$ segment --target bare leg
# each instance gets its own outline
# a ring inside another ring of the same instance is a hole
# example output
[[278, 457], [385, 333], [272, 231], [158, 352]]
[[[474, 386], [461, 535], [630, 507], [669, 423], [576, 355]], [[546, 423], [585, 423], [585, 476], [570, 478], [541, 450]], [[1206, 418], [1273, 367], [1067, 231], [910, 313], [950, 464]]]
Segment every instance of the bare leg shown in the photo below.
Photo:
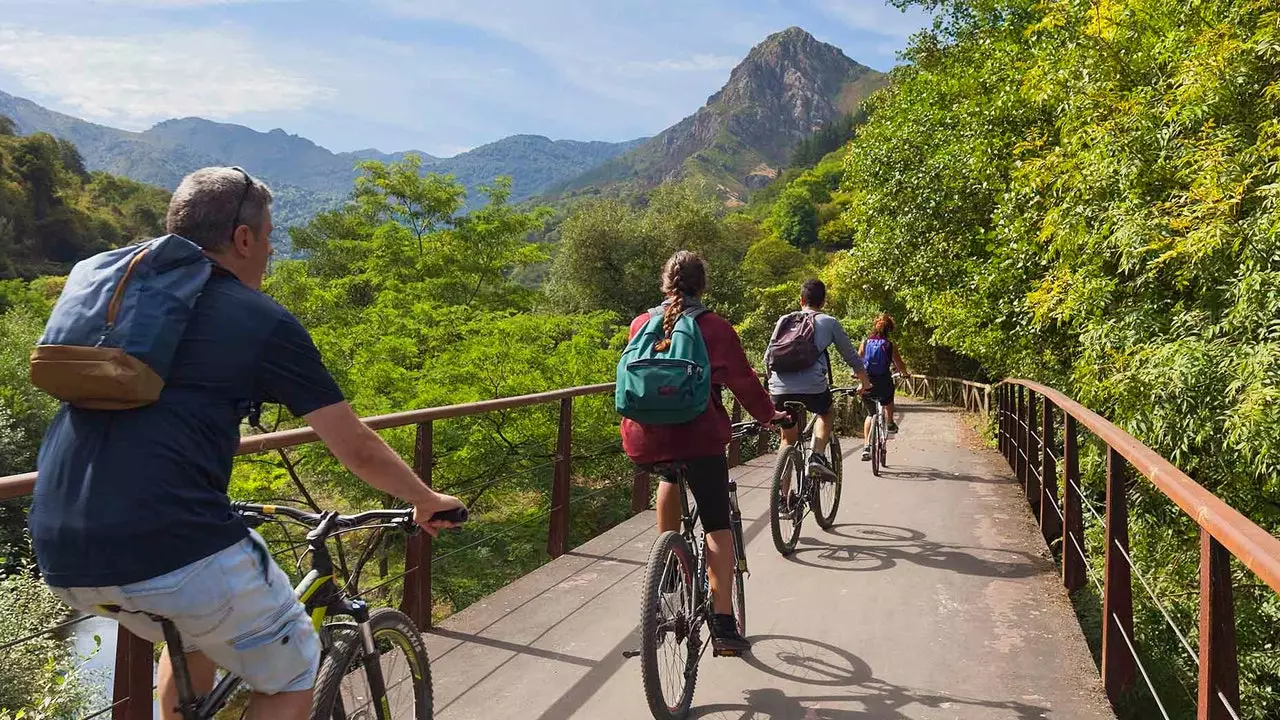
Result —
[[830, 439], [831, 433], [831, 418], [830, 413], [823, 415], [819, 415], [816, 419], [813, 434], [813, 451], [820, 455], [824, 454]]
[[884, 406], [886, 414], [886, 424], [894, 424], [894, 404], [890, 403]]
[[[779, 452], [783, 451], [789, 446], [798, 442], [800, 430], [799, 422], [789, 428], [781, 428], [781, 436]], [[791, 474], [787, 474], [783, 477], [782, 488], [783, 498], [790, 492]]]
[[658, 529], [660, 533], [668, 531], [679, 531], [681, 517], [680, 486], [676, 483], [663, 481], [659, 483], [657, 498], [657, 519]]
[[731, 531], [727, 529], [707, 533], [709, 582], [713, 596], [714, 612], [718, 614], [733, 614], [731, 590], [734, 564], [734, 555]]
[[[169, 649], [167, 645], [161, 656], [157, 669], [157, 685], [160, 711], [162, 720], [182, 720], [182, 714], [178, 712], [179, 700], [178, 690], [169, 656]], [[213, 689], [216, 665], [199, 651], [185, 654], [186, 663], [192, 686], [193, 695], [205, 695]]]
[[250, 705], [247, 717], [251, 720], [307, 720], [311, 712], [313, 691], [309, 689], [304, 691], [290, 692], [284, 692], [272, 695], [254, 693]]
[[868, 415], [864, 422], [864, 444], [869, 443], [871, 428], [873, 421], [873, 415]]

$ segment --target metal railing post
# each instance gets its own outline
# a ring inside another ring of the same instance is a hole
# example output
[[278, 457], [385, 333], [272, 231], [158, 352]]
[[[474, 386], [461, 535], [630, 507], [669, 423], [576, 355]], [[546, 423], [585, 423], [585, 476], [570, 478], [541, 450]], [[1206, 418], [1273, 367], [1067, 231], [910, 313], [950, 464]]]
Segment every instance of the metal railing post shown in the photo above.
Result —
[[638, 467], [633, 471], [633, 489], [631, 503], [631, 509], [633, 513], [639, 513], [649, 508], [650, 502], [651, 484], [650, 473]]
[[1077, 421], [1072, 415], [1064, 413], [1063, 455], [1065, 484], [1063, 509], [1064, 515], [1063, 581], [1067, 590], [1073, 592], [1084, 586], [1086, 579], [1086, 569], [1084, 556], [1085, 542], [1083, 530], [1082, 498], [1078, 490], [1080, 479], [1078, 456]]
[[[727, 452], [727, 463], [729, 468], [734, 468], [741, 464], [741, 449], [742, 441], [739, 439], [733, 439], [729, 444]], [[737, 423], [741, 422], [743, 415], [743, 410], [740, 402], [735, 398], [731, 417], [731, 423]]]
[[1207, 530], [1201, 529], [1200, 578], [1200, 602], [1199, 683], [1197, 720], [1229, 720], [1232, 716], [1223, 702], [1230, 703], [1233, 710], [1239, 707], [1239, 679], [1233, 596], [1230, 567], [1230, 554]]
[[1135, 648], [1137, 644], [1134, 634], [1131, 568], [1120, 550], [1129, 551], [1127, 504], [1124, 476], [1125, 459], [1113, 448], [1108, 448], [1106, 471], [1107, 482], [1106, 501], [1106, 540], [1103, 602], [1102, 673], [1105, 690], [1113, 705], [1117, 705], [1135, 681], [1135, 662], [1128, 646], [1131, 641]]
[[1015, 447], [1016, 476], [1025, 491], [1027, 484], [1027, 465], [1026, 461], [1027, 435], [1026, 391], [1024, 387], [1018, 385], [1017, 394], [1016, 424], [1015, 431], [1016, 442]]
[[[433, 602], [432, 589], [432, 537], [424, 532], [418, 532], [406, 538], [405, 575], [404, 592], [400, 608], [420, 629], [425, 630], [431, 627]], [[414, 471], [428, 487], [432, 487], [432, 475], [434, 464], [433, 437], [433, 424], [431, 420], [416, 424], [413, 464]]]
[[1036, 393], [1028, 391], [1028, 399], [1026, 417], [1028, 427], [1027, 434], [1027, 445], [1026, 496], [1037, 522], [1041, 522], [1044, 509], [1041, 505], [1041, 482], [1038, 476], [1040, 472], [1040, 451], [1041, 441], [1037, 438], [1038, 400]]
[[1042, 445], [1041, 481], [1040, 485], [1041, 529], [1046, 541], [1050, 546], [1061, 538], [1062, 520], [1054, 509], [1058, 502], [1057, 472], [1055, 459], [1052, 452], [1055, 426], [1053, 414], [1054, 406], [1047, 396], [1042, 399], [1043, 407], [1041, 427]]
[[113, 699], [112, 720], [150, 720], [153, 716], [153, 698], [152, 685], [154, 666], [154, 645], [130, 632], [120, 625], [117, 630], [117, 641], [113, 687]]
[[571, 450], [571, 441], [573, 421], [573, 398], [563, 398], [560, 405], [559, 424], [555, 465], [547, 546], [547, 552], [552, 559], [560, 557], [567, 551], [569, 524], [569, 500], [572, 465]]

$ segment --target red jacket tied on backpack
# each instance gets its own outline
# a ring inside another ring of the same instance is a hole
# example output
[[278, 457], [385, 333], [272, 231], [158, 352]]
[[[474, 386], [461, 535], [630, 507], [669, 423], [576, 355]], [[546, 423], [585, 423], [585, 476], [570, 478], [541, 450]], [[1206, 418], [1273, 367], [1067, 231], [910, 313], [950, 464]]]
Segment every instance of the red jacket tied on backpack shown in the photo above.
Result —
[[[760, 422], [769, 422], [775, 415], [773, 403], [748, 360], [735, 330], [727, 321], [712, 312], [705, 312], [697, 317], [696, 321], [703, 336], [711, 366], [712, 395], [707, 410], [694, 420], [680, 425], [643, 425], [627, 418], [622, 419], [621, 432], [624, 450], [635, 464], [647, 464], [722, 454], [731, 438], [730, 421], [718, 391], [726, 385], [741, 402], [746, 412]], [[647, 312], [632, 320], [629, 336], [633, 337], [644, 328], [650, 317]]]

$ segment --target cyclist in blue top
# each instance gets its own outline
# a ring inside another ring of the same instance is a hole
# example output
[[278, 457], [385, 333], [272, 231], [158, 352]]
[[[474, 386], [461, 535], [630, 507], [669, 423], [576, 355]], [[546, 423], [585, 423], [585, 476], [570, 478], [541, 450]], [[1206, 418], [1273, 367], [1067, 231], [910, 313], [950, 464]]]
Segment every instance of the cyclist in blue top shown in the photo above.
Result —
[[[907, 375], [908, 373], [895, 345], [887, 338], [895, 328], [894, 320], [889, 314], [883, 313], [875, 320], [871, 334], [861, 345], [859, 352], [871, 382], [871, 391], [864, 401], [867, 407], [868, 415], [864, 424], [864, 439], [869, 437], [875, 409], [871, 397], [879, 399], [885, 409], [888, 432], [895, 433], [899, 430], [894, 418], [895, 387], [892, 376], [892, 367], [896, 367], [900, 374]], [[864, 461], [871, 461], [870, 446], [866, 444], [860, 457]]]

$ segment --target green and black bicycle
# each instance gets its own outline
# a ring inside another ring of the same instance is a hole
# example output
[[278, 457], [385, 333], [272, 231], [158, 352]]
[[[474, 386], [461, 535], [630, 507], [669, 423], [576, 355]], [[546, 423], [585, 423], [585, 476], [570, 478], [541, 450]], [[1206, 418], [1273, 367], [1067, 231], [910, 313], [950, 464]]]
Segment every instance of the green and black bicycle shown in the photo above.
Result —
[[[390, 527], [410, 534], [421, 531], [413, 520], [413, 509], [377, 510], [344, 516], [333, 512], [313, 513], [286, 506], [237, 502], [232, 505], [252, 528], [271, 520], [286, 518], [311, 528], [306, 537], [312, 567], [294, 589], [320, 634], [322, 652], [310, 720], [430, 720], [433, 716], [432, 684], [428, 657], [419, 629], [405, 614], [390, 608], [369, 609], [365, 601], [347, 594], [347, 583], [336, 580], [327, 540], [349, 530]], [[211, 720], [245, 687], [241, 678], [226, 674], [207, 696], [195, 696], [183, 653], [170, 655], [179, 696], [179, 710], [184, 720]], [[169, 647], [183, 646], [178, 629], [165, 618], [153, 617], [160, 623]], [[433, 519], [460, 523], [468, 519], [465, 507], [434, 514]], [[339, 615], [350, 620], [328, 621]]]

